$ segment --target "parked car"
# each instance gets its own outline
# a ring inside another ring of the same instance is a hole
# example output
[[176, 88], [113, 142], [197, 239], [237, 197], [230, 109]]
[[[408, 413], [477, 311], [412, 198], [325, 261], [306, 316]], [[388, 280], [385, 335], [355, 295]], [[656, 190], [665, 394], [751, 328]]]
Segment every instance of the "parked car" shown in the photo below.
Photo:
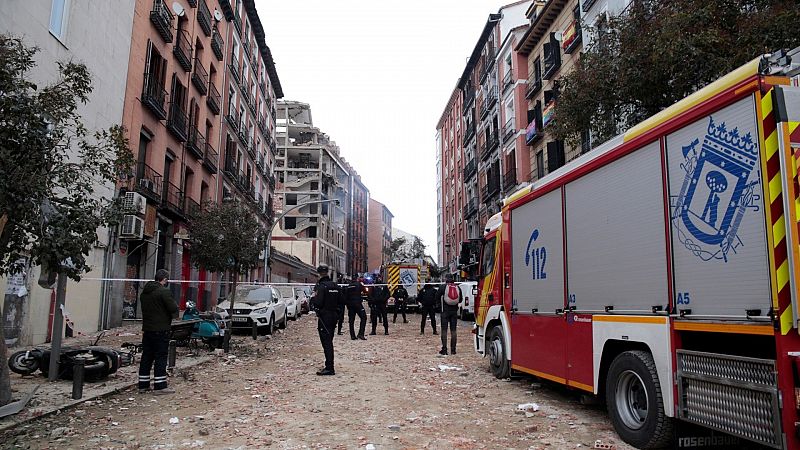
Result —
[[[287, 327], [288, 319], [287, 306], [276, 287], [268, 285], [246, 285], [237, 287], [231, 326], [233, 330], [250, 330], [255, 322], [260, 333], [272, 334], [276, 327], [283, 329]], [[230, 303], [226, 300], [217, 305], [217, 311], [223, 318], [227, 319]]]
[[298, 286], [291, 286], [285, 285], [276, 287], [283, 300], [287, 306], [287, 314], [290, 319], [295, 320], [301, 316], [303, 312], [303, 308], [302, 304], [305, 300], [306, 306], [306, 313], [309, 309], [308, 304], [308, 299], [302, 287]]
[[477, 296], [477, 282], [473, 281], [466, 282], [459, 282], [458, 284], [462, 294], [463, 299], [459, 304], [459, 317], [461, 320], [474, 319], [474, 312], [475, 299]]

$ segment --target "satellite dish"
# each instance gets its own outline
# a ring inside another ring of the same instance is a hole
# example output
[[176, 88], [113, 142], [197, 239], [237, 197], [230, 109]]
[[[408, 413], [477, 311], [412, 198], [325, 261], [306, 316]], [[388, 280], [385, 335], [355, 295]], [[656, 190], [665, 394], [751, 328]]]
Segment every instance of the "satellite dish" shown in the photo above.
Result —
[[173, 1], [172, 8], [175, 14], [179, 17], [183, 17], [185, 14], [185, 9], [178, 1], [174, 2]]
[[220, 10], [215, 9], [214, 14], [213, 14], [216, 21], [219, 22], [223, 19], [223, 15]]

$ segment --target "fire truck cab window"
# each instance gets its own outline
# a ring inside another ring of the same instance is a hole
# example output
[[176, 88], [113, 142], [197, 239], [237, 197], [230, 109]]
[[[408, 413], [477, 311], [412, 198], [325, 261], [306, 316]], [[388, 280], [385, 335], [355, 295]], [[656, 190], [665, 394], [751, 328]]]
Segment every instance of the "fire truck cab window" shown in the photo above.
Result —
[[481, 270], [482, 276], [486, 276], [492, 273], [494, 267], [495, 261], [495, 246], [496, 238], [493, 237], [488, 241], [484, 244], [483, 253], [481, 263]]

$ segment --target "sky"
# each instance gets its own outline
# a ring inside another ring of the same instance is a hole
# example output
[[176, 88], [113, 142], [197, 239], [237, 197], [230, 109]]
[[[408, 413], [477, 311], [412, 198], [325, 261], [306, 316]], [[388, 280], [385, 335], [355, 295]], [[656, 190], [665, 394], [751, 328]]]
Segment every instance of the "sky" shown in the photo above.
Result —
[[255, 0], [286, 100], [309, 102], [314, 124], [338, 143], [342, 154], [356, 169], [373, 198], [385, 204], [394, 215], [393, 226], [421, 237], [427, 246], [427, 252], [437, 258], [435, 135], [437, 123], [490, 14], [512, 1], [484, 0], [335, 0], [291, 0], [282, 2]]

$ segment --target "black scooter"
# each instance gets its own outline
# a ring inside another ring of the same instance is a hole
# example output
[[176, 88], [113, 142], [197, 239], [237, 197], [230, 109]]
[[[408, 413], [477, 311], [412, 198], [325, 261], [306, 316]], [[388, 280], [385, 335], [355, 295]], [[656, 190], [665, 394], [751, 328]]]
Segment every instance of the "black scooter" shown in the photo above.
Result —
[[[62, 347], [59, 362], [59, 379], [71, 380], [73, 376], [73, 369], [78, 358], [84, 359], [84, 379], [88, 382], [99, 381], [116, 372], [119, 368], [133, 363], [138, 349], [134, 344], [122, 345], [126, 348], [125, 352], [106, 347], [97, 346], [98, 341], [105, 335], [101, 333], [92, 345], [84, 347]], [[46, 378], [49, 374], [49, 367], [51, 352], [50, 348], [36, 348], [15, 352], [9, 357], [8, 364], [10, 370], [21, 375], [32, 375], [39, 369]]]

